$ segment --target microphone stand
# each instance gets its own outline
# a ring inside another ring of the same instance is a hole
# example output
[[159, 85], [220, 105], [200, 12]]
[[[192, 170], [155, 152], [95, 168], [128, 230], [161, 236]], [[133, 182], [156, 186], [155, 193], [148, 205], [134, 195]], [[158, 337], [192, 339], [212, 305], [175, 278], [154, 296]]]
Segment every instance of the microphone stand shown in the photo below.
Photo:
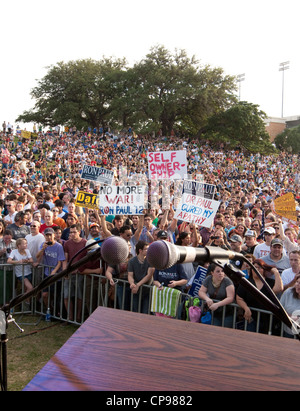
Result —
[[31, 290], [14, 298], [8, 303], [4, 305], [0, 308], [0, 355], [1, 353], [0, 362], [0, 387], [1, 391], [7, 391], [7, 344], [8, 340], [6, 331], [10, 322], [13, 322], [19, 329], [22, 333], [24, 331], [17, 324], [10, 314], [10, 310], [24, 301], [37, 294], [44, 289], [48, 287], [63, 277], [67, 276], [90, 260], [101, 258], [101, 248], [99, 247], [94, 251], [89, 253], [84, 257], [76, 262], [71, 264], [75, 257], [84, 250], [91, 247], [96, 244], [104, 240], [98, 240], [79, 251], [72, 259], [66, 268], [59, 273], [47, 277]]

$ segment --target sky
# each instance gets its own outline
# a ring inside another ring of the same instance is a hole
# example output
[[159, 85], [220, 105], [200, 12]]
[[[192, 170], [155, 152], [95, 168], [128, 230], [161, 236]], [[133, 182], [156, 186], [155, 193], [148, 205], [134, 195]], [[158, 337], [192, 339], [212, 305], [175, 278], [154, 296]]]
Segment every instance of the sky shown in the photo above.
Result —
[[[2, 56], [0, 82], [0, 122], [10, 122], [16, 126], [15, 119], [26, 110], [33, 108], [35, 102], [31, 99], [30, 92], [46, 74], [49, 66], [54, 65], [58, 62], [89, 58], [97, 60], [107, 57], [126, 58], [130, 66], [143, 59], [153, 46], [163, 45], [172, 53], [177, 49], [184, 49], [190, 57], [195, 56], [201, 66], [221, 67], [227, 75], [235, 75], [244, 74], [244, 81], [240, 82], [241, 88], [240, 99], [256, 104], [270, 117], [282, 117], [282, 73], [278, 64], [289, 61], [289, 69], [284, 71], [284, 83], [283, 116], [300, 116], [300, 58], [299, 47], [300, 31], [299, 18], [300, 4], [299, 0], [189, 0], [182, 1], [176, 0], [105, 0], [53, 0], [49, 2], [38, 0], [14, 0], [9, 2], [1, 2], [0, 11], [2, 17], [0, 28]], [[31, 125], [20, 124], [20, 127], [30, 129]]]

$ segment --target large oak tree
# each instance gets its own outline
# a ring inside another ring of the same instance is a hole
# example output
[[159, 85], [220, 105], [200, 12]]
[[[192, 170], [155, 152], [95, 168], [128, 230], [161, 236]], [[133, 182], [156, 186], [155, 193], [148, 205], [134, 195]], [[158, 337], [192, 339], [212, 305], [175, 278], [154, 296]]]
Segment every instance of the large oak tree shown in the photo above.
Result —
[[195, 134], [205, 123], [209, 117], [227, 109], [236, 101], [236, 82], [234, 77], [225, 75], [221, 68], [201, 67], [194, 57], [189, 58], [184, 50], [176, 50], [174, 55], [161, 45], [152, 48], [145, 58], [132, 67], [128, 67], [125, 59], [104, 58], [100, 61], [84, 60], [61, 62], [49, 67], [46, 76], [38, 81], [38, 85], [30, 92], [35, 102], [34, 108], [21, 114], [16, 121], [29, 122], [36, 122], [45, 126], [67, 125], [79, 128], [109, 126], [120, 128], [132, 127], [138, 132], [157, 132], [162, 129], [163, 135], [169, 135], [173, 129], [184, 133]]

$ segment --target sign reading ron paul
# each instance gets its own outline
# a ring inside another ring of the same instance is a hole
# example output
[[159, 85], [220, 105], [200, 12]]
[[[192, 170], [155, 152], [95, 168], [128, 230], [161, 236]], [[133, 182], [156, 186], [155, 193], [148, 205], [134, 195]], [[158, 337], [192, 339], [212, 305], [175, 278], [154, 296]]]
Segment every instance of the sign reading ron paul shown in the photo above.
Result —
[[81, 178], [84, 179], [92, 181], [98, 182], [101, 184], [106, 184], [111, 185], [114, 176], [114, 172], [101, 167], [92, 166], [88, 165], [84, 165], [83, 168], [81, 175]]
[[91, 193], [87, 192], [79, 191], [77, 194], [75, 201], [75, 205], [81, 207], [83, 207], [91, 209], [98, 209], [99, 207], [99, 198], [98, 194]]

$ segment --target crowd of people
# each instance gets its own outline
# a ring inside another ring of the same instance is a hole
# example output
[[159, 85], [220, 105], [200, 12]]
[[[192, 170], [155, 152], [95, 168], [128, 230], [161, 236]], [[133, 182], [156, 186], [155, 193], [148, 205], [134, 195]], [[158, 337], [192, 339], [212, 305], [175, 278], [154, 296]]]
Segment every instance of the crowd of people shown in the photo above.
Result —
[[[25, 292], [32, 288], [32, 267], [45, 266], [44, 276], [52, 275], [66, 268], [69, 262], [83, 257], [88, 251], [77, 255], [89, 242], [115, 235], [120, 236], [127, 241], [130, 247], [128, 262], [117, 266], [100, 266], [99, 261], [87, 263], [79, 269], [75, 285], [72, 274], [64, 283], [63, 296], [69, 320], [79, 319], [82, 311], [82, 277], [92, 273], [105, 275], [112, 289], [116, 289], [118, 308], [129, 309], [131, 299], [134, 311], [148, 312], [151, 294], [148, 287], [142, 286], [153, 284], [161, 290], [167, 287], [187, 292], [197, 269], [194, 263], [178, 264], [166, 270], [159, 270], [150, 266], [146, 258], [149, 245], [155, 241], [166, 240], [178, 245], [195, 247], [216, 246], [243, 254], [254, 266], [260, 275], [242, 260], [236, 258], [231, 262], [244, 272], [249, 281], [262, 292], [268, 294], [266, 283], [281, 300], [289, 315], [300, 309], [300, 190], [299, 155], [292, 155], [284, 152], [274, 155], [246, 154], [239, 150], [228, 150], [221, 144], [217, 149], [208, 142], [174, 136], [139, 136], [132, 132], [120, 133], [102, 132], [98, 130], [78, 131], [74, 128], [62, 133], [59, 128], [45, 132], [40, 129], [36, 133], [34, 139], [23, 138], [21, 134], [15, 134], [6, 128], [1, 134], [1, 163], [0, 206], [1, 210], [0, 231], [0, 254], [1, 264], [17, 265], [14, 271], [18, 280], [24, 280]], [[126, 184], [136, 175], [143, 176], [143, 182], [148, 182], [147, 152], [178, 150], [186, 149], [189, 180], [199, 179], [216, 187], [214, 197], [220, 204], [211, 227], [202, 227], [174, 219], [175, 202], [171, 184], [170, 202], [167, 208], [162, 204], [162, 183], [160, 187], [158, 207], [145, 209], [143, 215], [103, 216], [100, 211], [76, 206], [75, 199], [78, 191], [98, 193], [99, 184], [81, 179], [81, 172], [84, 164], [101, 167], [114, 171], [114, 184]], [[220, 325], [222, 316], [222, 307], [236, 302], [241, 308], [249, 330], [256, 330], [257, 313], [250, 308], [264, 308], [240, 285], [234, 284], [221, 268], [208, 263], [208, 274], [199, 291], [199, 295], [213, 315], [215, 325]], [[273, 206], [275, 199], [291, 192], [295, 197], [296, 215], [292, 222], [275, 213]], [[76, 314], [69, 300], [76, 288], [77, 294]], [[4, 303], [2, 296], [4, 270], [0, 268], [0, 303]], [[226, 325], [232, 324], [232, 313], [229, 307], [226, 311]], [[44, 304], [48, 308], [48, 288], [42, 292]], [[260, 320], [260, 331], [265, 332], [265, 322]], [[292, 331], [285, 327], [285, 336], [293, 336]], [[10, 296], [10, 291], [6, 290], [5, 296]]]

